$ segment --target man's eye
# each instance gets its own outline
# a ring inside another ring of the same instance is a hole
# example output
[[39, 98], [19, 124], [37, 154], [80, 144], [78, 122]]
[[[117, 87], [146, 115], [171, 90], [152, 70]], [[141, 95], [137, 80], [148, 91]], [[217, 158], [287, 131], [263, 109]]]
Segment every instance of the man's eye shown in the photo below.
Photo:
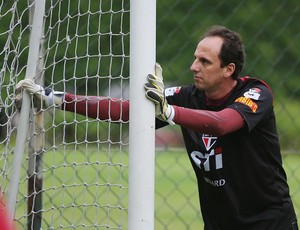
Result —
[[201, 59], [200, 62], [204, 65], [209, 64], [209, 61], [205, 59]]

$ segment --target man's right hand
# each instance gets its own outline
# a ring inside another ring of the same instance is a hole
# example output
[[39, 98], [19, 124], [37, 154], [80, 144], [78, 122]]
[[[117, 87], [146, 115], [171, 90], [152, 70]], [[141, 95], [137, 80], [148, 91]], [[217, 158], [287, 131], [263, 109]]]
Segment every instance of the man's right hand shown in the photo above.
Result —
[[157, 63], [155, 65], [155, 75], [151, 74], [149, 74], [147, 78], [148, 82], [144, 84], [144, 87], [146, 91], [146, 96], [149, 100], [153, 102], [155, 106], [155, 110], [156, 116], [159, 120], [165, 121], [172, 125], [174, 125], [173, 119], [175, 114], [174, 108], [170, 105], [168, 103], [165, 96], [165, 92], [162, 73], [162, 69], [160, 65]]
[[53, 105], [55, 106], [59, 106], [62, 104], [63, 98], [64, 93], [62, 92], [53, 91], [49, 89], [46, 90], [41, 86], [33, 82], [33, 80], [29, 79], [24, 79], [19, 82], [16, 86], [15, 94], [16, 92], [15, 102], [17, 109], [20, 109], [22, 105], [23, 93], [24, 90], [28, 92], [32, 97], [33, 95], [33, 107], [38, 109], [39, 110], [43, 108], [44, 109], [45, 109]]

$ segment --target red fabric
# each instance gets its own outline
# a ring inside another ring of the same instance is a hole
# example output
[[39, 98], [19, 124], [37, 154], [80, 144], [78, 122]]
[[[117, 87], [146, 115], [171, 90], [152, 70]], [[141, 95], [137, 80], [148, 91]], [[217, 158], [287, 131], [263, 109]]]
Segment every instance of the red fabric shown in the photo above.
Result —
[[244, 126], [244, 121], [242, 117], [238, 112], [233, 109], [227, 108], [223, 110], [217, 112], [204, 110], [199, 110], [191, 109], [175, 106], [173, 106], [175, 110], [175, 116], [173, 121], [177, 124], [195, 131], [211, 135], [217, 136], [221, 136], [228, 133], [236, 131]]
[[[175, 112], [174, 122], [179, 125], [202, 133], [219, 136], [235, 131], [243, 127], [244, 121], [241, 115], [235, 110], [229, 108], [218, 112], [202, 110], [197, 110], [174, 106]], [[123, 101], [119, 99], [108, 99], [107, 97], [93, 96], [85, 96], [70, 94], [65, 94], [65, 102], [63, 106], [65, 110], [77, 113], [89, 117], [102, 120], [120, 121], [127, 122], [129, 119], [129, 100]]]
[[0, 194], [0, 230], [16, 230], [16, 229], [9, 219], [9, 217], [8, 213], [6, 209], [5, 202], [4, 198], [2, 194]]
[[120, 121], [125, 122], [129, 120], [129, 101], [127, 100], [123, 101], [119, 99], [108, 99], [107, 97], [93, 96], [83, 96], [71, 94], [65, 94], [65, 102], [63, 106], [66, 111], [69, 111], [93, 118], [103, 120]]

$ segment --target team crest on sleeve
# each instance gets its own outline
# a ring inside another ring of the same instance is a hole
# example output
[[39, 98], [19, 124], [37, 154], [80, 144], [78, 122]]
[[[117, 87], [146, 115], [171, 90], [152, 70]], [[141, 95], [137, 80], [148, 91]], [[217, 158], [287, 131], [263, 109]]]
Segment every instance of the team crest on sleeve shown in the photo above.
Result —
[[244, 93], [244, 97], [256, 100], [258, 100], [260, 96], [260, 91], [262, 91], [258, 88], [252, 88], [250, 89], [246, 92]]
[[257, 103], [256, 103], [252, 100], [258, 100], [260, 96], [260, 91], [262, 91], [258, 88], [251, 88], [240, 97], [235, 100], [235, 102], [238, 102], [247, 106], [251, 109], [254, 114], [257, 111], [258, 107]]
[[165, 91], [165, 96], [173, 96], [175, 94], [179, 93], [181, 88], [182, 87], [169, 87], [171, 88], [166, 88]]
[[256, 112], [258, 108], [258, 105], [253, 101], [249, 98], [243, 96], [238, 98], [234, 101], [242, 104], [243, 104], [247, 106], [251, 109], [253, 113], [257, 113]]

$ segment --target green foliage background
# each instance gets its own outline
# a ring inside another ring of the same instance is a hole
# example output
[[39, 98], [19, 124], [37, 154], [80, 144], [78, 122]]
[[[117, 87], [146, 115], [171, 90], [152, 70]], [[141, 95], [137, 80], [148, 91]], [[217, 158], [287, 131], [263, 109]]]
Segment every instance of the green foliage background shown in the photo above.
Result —
[[299, 135], [300, 129], [300, 120], [298, 116], [300, 109], [299, 105], [300, 87], [299, 69], [300, 65], [300, 33], [297, 23], [300, 18], [300, 6], [298, 0], [281, 1], [277, 0], [271, 1], [242, 1], [236, 0], [220, 1], [216, 0], [208, 1], [196, 1], [192, 0], [180, 1], [165, 0], [157, 2], [157, 61], [161, 63], [164, 69], [164, 76], [168, 85], [180, 84], [190, 84], [193, 80], [189, 68], [193, 60], [193, 54], [201, 34], [214, 24], [222, 25], [238, 32], [242, 35], [247, 56], [245, 68], [241, 74], [262, 79], [270, 85], [273, 91], [275, 110], [277, 114], [277, 124], [282, 148], [294, 151], [300, 147]]
[[[273, 90], [278, 129], [284, 154], [283, 157], [297, 213], [299, 217], [299, 184], [300, 112], [299, 100], [300, 94], [298, 71], [300, 64], [300, 34], [298, 22], [300, 18], [300, 5], [298, 0], [279, 1], [255, 0], [157, 0], [157, 42], [157, 60], [162, 65], [167, 86], [193, 83], [193, 76], [189, 69], [194, 58], [193, 54], [201, 34], [214, 24], [223, 25], [240, 33], [243, 38], [247, 55], [247, 62], [242, 74], [260, 78], [267, 82]], [[44, 52], [40, 55], [44, 62], [43, 73], [45, 81], [45, 86], [53, 89], [88, 95], [115, 96], [111, 91], [115, 86], [120, 92], [120, 97], [126, 98], [126, 88], [129, 83], [130, 0], [69, 0], [46, 0]], [[45, 204], [47, 215], [51, 216], [49, 224], [56, 223], [56, 218], [63, 217], [62, 223], [70, 225], [72, 217], [81, 226], [80, 218], [95, 218], [90, 223], [100, 220], [90, 212], [84, 213], [87, 208], [78, 209], [70, 216], [61, 214], [60, 200], [67, 206], [66, 213], [73, 210], [72, 200], [76, 191], [78, 202], [91, 205], [93, 211], [99, 208], [94, 194], [99, 191], [101, 199], [102, 189], [111, 196], [111, 201], [118, 200], [119, 189], [126, 194], [127, 180], [127, 166], [123, 158], [114, 160], [119, 155], [105, 151], [105, 147], [114, 149], [120, 147], [127, 148], [128, 124], [116, 124], [112, 122], [94, 120], [57, 109], [45, 114], [45, 123], [44, 130], [50, 150], [45, 145]], [[0, 145], [7, 147], [2, 156], [8, 151], [8, 156], [13, 157], [14, 139], [7, 138], [9, 121], [16, 112], [13, 102], [15, 84], [25, 76], [29, 47], [29, 11], [30, 1], [0, 1], [0, 47], [4, 47], [0, 52], [0, 100], [6, 104], [0, 115]], [[197, 194], [194, 181], [194, 175], [189, 166], [185, 154], [166, 151], [157, 155], [156, 170], [157, 189], [156, 194], [156, 221], [157, 229], [175, 228], [186, 229], [201, 224], [198, 203], [195, 202]], [[18, 223], [25, 222], [24, 210], [25, 196], [21, 194], [18, 210]], [[26, 172], [28, 161], [24, 159], [22, 179], [19, 184], [24, 192], [27, 184]], [[125, 187], [109, 187], [110, 178], [112, 182], [124, 183]], [[117, 207], [113, 215], [123, 215], [124, 210]], [[91, 192], [81, 193], [87, 189], [85, 181], [90, 185]], [[99, 217], [105, 219], [105, 215], [101, 209]], [[103, 184], [94, 184], [95, 181], [104, 181]], [[110, 172], [117, 172], [108, 179]], [[106, 204], [107, 200], [98, 202]], [[67, 194], [64, 198], [61, 191]], [[5, 161], [2, 157], [1, 165]], [[85, 201], [85, 194], [89, 195]], [[67, 189], [61, 188], [67, 185]], [[298, 154], [287, 154], [291, 152]]]
[[[157, 2], [157, 60], [162, 65], [167, 86], [193, 83], [192, 75], [189, 68], [193, 60], [193, 53], [201, 34], [211, 26], [216, 24], [223, 25], [240, 33], [243, 38], [247, 55], [247, 62], [242, 74], [260, 78], [267, 82], [273, 90], [275, 101], [275, 109], [278, 119], [278, 128], [283, 148], [295, 150], [300, 147], [298, 134], [300, 130], [299, 112], [300, 82], [298, 71], [300, 64], [300, 34], [298, 26], [300, 15], [300, 6], [298, 0], [280, 1], [261, 1], [251, 0], [247, 1], [233, 0], [222, 1], [216, 0], [207, 1], [201, 0], [165, 0]], [[106, 0], [108, 1], [92, 1], [88, 4], [84, 1], [70, 1], [68, 7], [63, 7], [68, 1], [46, 1], [45, 48], [44, 58], [45, 66], [43, 72], [45, 80], [45, 86], [58, 90], [91, 95], [104, 95], [110, 87], [116, 85], [120, 88], [124, 88], [129, 82], [129, 41], [130, 35], [129, 20], [130, 0], [118, 1]], [[21, 13], [15, 20], [15, 27], [12, 36], [14, 40], [22, 40], [17, 45], [22, 47], [13, 75], [3, 71], [1, 78], [1, 100], [5, 101], [9, 94], [13, 98], [14, 84], [24, 78], [27, 60], [29, 33], [28, 23], [29, 19], [28, 1], [4, 1], [0, 7], [0, 45], [4, 46], [8, 37], [7, 31], [11, 23], [11, 10], [14, 5]], [[0, 63], [2, 67], [5, 59], [5, 52], [0, 52]], [[13, 61], [14, 54], [10, 53], [7, 59]], [[5, 129], [0, 126], [0, 132], [4, 137]], [[1, 120], [5, 120], [5, 116], [2, 111]], [[95, 136], [90, 128], [90, 137]], [[90, 14], [84, 13], [90, 10]], [[73, 129], [70, 125], [68, 129]]]

